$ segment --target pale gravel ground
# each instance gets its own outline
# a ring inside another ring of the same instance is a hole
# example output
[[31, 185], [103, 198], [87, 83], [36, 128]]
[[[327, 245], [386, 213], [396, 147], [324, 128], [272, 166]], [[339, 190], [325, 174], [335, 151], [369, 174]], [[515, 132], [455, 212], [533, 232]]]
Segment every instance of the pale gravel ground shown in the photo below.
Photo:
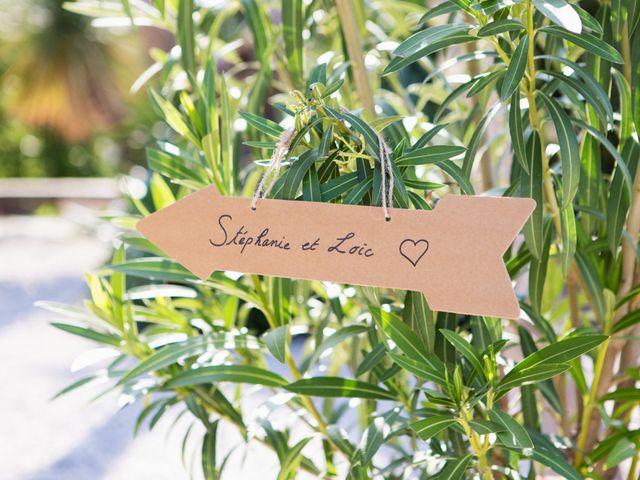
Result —
[[[69, 367], [77, 356], [94, 348], [91, 342], [54, 329], [47, 323], [62, 320], [33, 306], [35, 300], [50, 300], [80, 304], [87, 294], [83, 279], [83, 272], [96, 269], [108, 259], [110, 244], [97, 238], [110, 238], [109, 233], [78, 225], [76, 211], [72, 218], [0, 217], [0, 358], [2, 385], [0, 393], [0, 480], [185, 480], [191, 477], [182, 465], [179, 454], [185, 423], [180, 424], [174, 432], [168, 435], [171, 418], [164, 419], [151, 434], [145, 429], [134, 439], [132, 433], [139, 404], [117, 412], [117, 396], [113, 395], [90, 403], [97, 390], [82, 390], [53, 401], [49, 400], [57, 391], [81, 376], [82, 372], [71, 373]], [[246, 455], [232, 454], [227, 471], [231, 479], [276, 478], [277, 462], [274, 455], [258, 445], [252, 445]], [[238, 437], [230, 429], [222, 428], [219, 439], [221, 449], [227, 450], [238, 442]]]

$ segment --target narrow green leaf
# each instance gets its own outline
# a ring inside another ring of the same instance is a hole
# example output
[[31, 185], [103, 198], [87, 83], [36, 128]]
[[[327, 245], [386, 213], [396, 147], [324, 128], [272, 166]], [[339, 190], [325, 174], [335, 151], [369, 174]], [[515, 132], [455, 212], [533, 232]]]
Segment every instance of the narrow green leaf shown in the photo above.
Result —
[[560, 155], [562, 163], [562, 172], [563, 192], [562, 207], [565, 208], [571, 205], [576, 194], [579, 185], [580, 169], [580, 158], [578, 141], [568, 116], [556, 101], [545, 94], [541, 93], [541, 97], [553, 121], [557, 135], [560, 148]]
[[320, 202], [322, 200], [321, 193], [321, 189], [319, 180], [318, 176], [318, 172], [315, 165], [312, 165], [307, 172], [303, 180], [303, 199], [306, 201]]
[[295, 88], [302, 88], [303, 84], [303, 47], [304, 49], [303, 40], [304, 4], [302, 0], [282, 0], [282, 26], [288, 70], [291, 75]]
[[582, 8], [577, 4], [572, 5], [572, 7], [577, 13], [581, 20], [582, 26], [591, 30], [596, 34], [600, 34], [603, 32], [602, 27], [594, 17]]
[[405, 57], [397, 56], [389, 63], [383, 72], [383, 75], [388, 75], [412, 64], [426, 56], [450, 46], [455, 45], [459, 45], [477, 40], [477, 37], [463, 33], [457, 33], [443, 39], [436, 41], [412, 54]]
[[310, 168], [319, 159], [317, 150], [307, 150], [300, 155], [297, 159], [293, 160], [285, 176], [284, 183], [279, 197], [286, 200], [291, 200], [295, 199], [305, 176]]
[[358, 366], [356, 372], [356, 376], [361, 376], [370, 371], [382, 362], [386, 355], [387, 349], [383, 343], [378, 343], [368, 352], [365, 353], [361, 362]]
[[543, 176], [542, 147], [539, 135], [534, 131], [529, 138], [526, 147], [526, 156], [529, 160], [528, 173], [523, 169], [520, 174], [520, 195], [523, 197], [533, 198], [536, 202], [536, 206], [532, 214], [527, 221], [524, 228], [525, 241], [528, 248], [532, 255], [537, 259], [542, 259], [544, 250], [544, 220], [543, 209], [544, 205], [543, 200]]
[[583, 476], [572, 467], [568, 462], [565, 455], [544, 435], [534, 430], [527, 430], [535, 446], [532, 455], [533, 460], [547, 466], [560, 475], [566, 480], [582, 480]]
[[457, 423], [456, 419], [450, 415], [437, 415], [421, 420], [415, 422], [411, 424], [411, 428], [415, 431], [422, 440], [427, 440], [437, 435], [451, 426]]
[[185, 340], [167, 345], [153, 353], [124, 375], [119, 382], [121, 384], [138, 377], [146, 373], [160, 370], [179, 361], [187, 358], [201, 355], [208, 351], [216, 349], [258, 349], [262, 347], [255, 337], [248, 335], [239, 335], [228, 332], [218, 332], [207, 335], [192, 337]]
[[360, 449], [361, 453], [360, 458], [363, 465], [368, 465], [373, 459], [378, 450], [383, 446], [385, 441], [391, 432], [391, 426], [400, 412], [400, 408], [395, 408], [383, 415], [375, 416], [366, 430], [360, 443]]
[[624, 388], [618, 388], [617, 390], [608, 393], [601, 397], [598, 401], [603, 402], [613, 400], [620, 402], [640, 402], [640, 389], [633, 387], [628, 387]]
[[405, 355], [400, 355], [390, 351], [390, 356], [397, 365], [418, 377], [435, 383], [439, 385], [445, 385], [446, 381], [444, 377], [445, 367], [441, 360], [434, 355], [430, 355], [425, 361], [417, 361]]
[[542, 312], [542, 299], [547, 276], [547, 270], [549, 263], [549, 250], [551, 247], [551, 238], [553, 234], [553, 224], [550, 218], [545, 221], [543, 232], [541, 259], [532, 258], [529, 267], [529, 299], [534, 312], [539, 316]]
[[513, 94], [511, 99], [509, 113], [509, 129], [512, 146], [516, 159], [527, 175], [531, 174], [530, 173], [526, 151], [523, 123], [522, 120], [522, 112], [520, 106], [520, 93], [518, 89], [516, 89]]
[[474, 96], [493, 84], [495, 82], [496, 82], [505, 75], [505, 71], [503, 69], [499, 69], [491, 72], [481, 74], [475, 77], [474, 78], [475, 82], [467, 94], [467, 97], [470, 98]]
[[281, 465], [281, 469], [276, 480], [290, 480], [292, 474], [297, 471], [302, 459], [302, 450], [314, 437], [307, 437], [298, 442], [292, 447], [288, 448]]
[[265, 54], [270, 50], [269, 45], [269, 37], [267, 30], [270, 23], [263, 4], [261, 0], [240, 0], [244, 10], [245, 18], [252, 34], [254, 47], [258, 61], [263, 64], [264, 68], [268, 68], [268, 60]]
[[280, 125], [273, 121], [248, 112], [243, 112], [239, 112], [240, 116], [244, 119], [252, 126], [263, 133], [276, 138], [280, 138], [284, 131], [284, 130]]
[[625, 460], [633, 457], [637, 454], [638, 450], [636, 444], [628, 439], [623, 438], [616, 444], [607, 458], [604, 464], [604, 469], [609, 469], [621, 463]]
[[500, 19], [489, 23], [478, 30], [477, 34], [479, 37], [483, 37], [494, 36], [502, 33], [521, 30], [524, 28], [521, 22], [513, 19]]
[[606, 312], [605, 301], [603, 293], [604, 289], [603, 285], [599, 277], [595, 266], [590, 256], [579, 250], [575, 253], [575, 258], [588, 294], [594, 307], [596, 316], [600, 321], [604, 322]]
[[454, 331], [444, 329], [440, 329], [440, 333], [452, 344], [454, 348], [462, 354], [469, 362], [481, 377], [484, 377], [484, 370], [482, 360], [479, 353], [469, 342]]
[[215, 421], [212, 425], [208, 427], [206, 432], [203, 438], [201, 452], [201, 459], [202, 469], [205, 480], [219, 480], [218, 473], [216, 467], [217, 460], [216, 459], [216, 445], [218, 421]]
[[[617, 168], [613, 173], [609, 189], [609, 194], [607, 202], [607, 237], [609, 248], [612, 254], [616, 255], [620, 246], [625, 222], [628, 214], [629, 206], [629, 198], [624, 187], [624, 180], [623, 175]], [[638, 165], [638, 159], [640, 156], [640, 147], [635, 140], [629, 140], [625, 144], [621, 154], [623, 158], [627, 163], [631, 174], [635, 176]]]
[[494, 422], [503, 426], [506, 430], [506, 432], [500, 432], [498, 435], [501, 440], [505, 441], [508, 446], [520, 448], [533, 448], [533, 443], [526, 430], [514, 419], [507, 413], [499, 410], [488, 410], [489, 418]]
[[621, 318], [613, 325], [611, 333], [615, 334], [623, 331], [636, 324], [640, 323], [640, 310], [633, 310]]
[[409, 152], [401, 156], [396, 161], [397, 167], [412, 166], [430, 164], [435, 164], [459, 155], [465, 152], [465, 148], [460, 146], [440, 145], [436, 145], [412, 150]]
[[197, 70], [195, 51], [195, 46], [196, 36], [193, 21], [194, 5], [193, 0], [179, 0], [178, 7], [177, 35], [181, 53], [181, 59], [186, 72], [194, 78]]
[[473, 26], [466, 24], [445, 24], [438, 25], [419, 31], [404, 41], [392, 52], [394, 56], [401, 57], [407, 57], [449, 36], [454, 34], [468, 31]]
[[337, 398], [339, 397], [390, 400], [396, 400], [395, 395], [391, 392], [381, 388], [373, 384], [356, 380], [337, 377], [312, 377], [314, 378], [303, 379], [285, 386], [285, 389], [298, 394], [310, 396]]
[[463, 193], [469, 195], [475, 195], [474, 189], [468, 177], [459, 166], [454, 163], [450, 161], [443, 161], [437, 165], [450, 176], [458, 185]]
[[121, 339], [115, 335], [100, 332], [87, 328], [70, 324], [53, 322], [51, 326], [69, 333], [89, 339], [97, 342], [116, 347], [120, 347]]
[[274, 329], [270, 330], [263, 335], [262, 339], [271, 354], [281, 363], [285, 362], [286, 341], [287, 335], [287, 325], [282, 325]]
[[[610, 101], [605, 96], [604, 100], [600, 93], [601, 88], [595, 89], [593, 83], [582, 82], [571, 76], [561, 73], [548, 70], [541, 70], [540, 73], [547, 75], [564, 83], [569, 87], [577, 92], [592, 106], [602, 122], [605, 123], [613, 119], [613, 111]], [[581, 111], [583, 107], [583, 102], [581, 101], [575, 106]]]
[[397, 346], [402, 352], [410, 358], [419, 362], [423, 362], [427, 361], [429, 353], [428, 347], [420, 341], [417, 335], [412, 331], [410, 327], [395, 315], [389, 312], [377, 308], [372, 310], [374, 317], [384, 332]]
[[419, 332], [422, 341], [425, 346], [428, 353], [433, 353], [435, 338], [435, 320], [434, 315], [428, 305], [423, 292], [407, 291], [405, 298], [405, 307], [403, 313], [403, 320], [410, 325], [412, 330]]
[[507, 391], [520, 386], [527, 385], [533, 385], [565, 372], [570, 368], [570, 365], [554, 364], [542, 364], [521, 370], [517, 376], [505, 381], [501, 381], [497, 388], [501, 391]]
[[358, 176], [357, 172], [353, 172], [332, 179], [320, 185], [321, 191], [321, 197], [323, 202], [330, 202], [355, 187], [358, 183]]
[[[561, 258], [563, 275], [567, 275], [575, 254], [577, 242], [577, 237], [575, 217], [573, 206], [569, 204], [569, 206], [561, 208], [560, 213], [562, 247]], [[558, 192], [561, 199], [561, 187]], [[563, 203], [560, 199], [559, 203]]]
[[159, 210], [168, 206], [175, 202], [175, 198], [169, 186], [158, 173], [154, 172], [151, 177], [150, 189], [155, 210]]
[[550, 345], [528, 356], [516, 365], [501, 381], [498, 385], [498, 387], [520, 377], [523, 373], [523, 371], [540, 365], [565, 364], [587, 352], [593, 349], [608, 338], [606, 335], [590, 334], [585, 334], [581, 335], [577, 335]]
[[152, 89], [151, 88], [150, 95], [152, 100], [158, 107], [162, 113], [164, 120], [168, 123], [171, 128], [184, 137], [197, 147], [200, 147], [200, 142], [194, 133], [188, 125], [179, 110], [170, 102], [163, 98]]
[[164, 388], [173, 389], [177, 387], [190, 386], [202, 384], [211, 384], [219, 382], [245, 383], [273, 387], [287, 386], [288, 381], [279, 375], [270, 371], [260, 368], [247, 365], [217, 365], [197, 368], [185, 371], [174, 376], [165, 383]]
[[473, 456], [469, 454], [462, 457], [451, 460], [448, 461], [443, 469], [438, 473], [437, 478], [440, 480], [463, 480], [465, 472], [469, 465], [471, 461]]
[[271, 277], [269, 280], [269, 292], [273, 314], [275, 324], [279, 326], [288, 324], [291, 317], [291, 300], [293, 280], [291, 278], [279, 277]]
[[586, 33], [576, 34], [558, 26], [550, 26], [539, 29], [539, 32], [549, 34], [571, 42], [583, 48], [590, 53], [598, 56], [613, 63], [623, 63], [622, 57], [618, 51], [604, 41], [592, 35]]
[[429, 130], [422, 135], [411, 148], [412, 150], [416, 150], [426, 146], [441, 130], [447, 126], [447, 124], [440, 124], [434, 126]]
[[518, 45], [512, 54], [502, 85], [500, 93], [500, 97], [502, 101], [506, 101], [518, 88], [521, 80], [522, 80], [527, 63], [527, 56], [529, 41], [529, 36], [523, 36]]

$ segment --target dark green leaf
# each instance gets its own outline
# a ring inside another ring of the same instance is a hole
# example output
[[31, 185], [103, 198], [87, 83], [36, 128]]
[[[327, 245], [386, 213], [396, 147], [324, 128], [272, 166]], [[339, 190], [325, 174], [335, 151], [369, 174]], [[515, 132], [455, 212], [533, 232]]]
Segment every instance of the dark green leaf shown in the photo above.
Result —
[[410, 358], [419, 362], [426, 362], [428, 358], [429, 352], [427, 345], [423, 344], [415, 333], [400, 319], [395, 315], [389, 312], [377, 308], [372, 310], [375, 319], [385, 333], [397, 346], [402, 352]]
[[395, 395], [389, 391], [369, 383], [356, 380], [337, 377], [312, 377], [314, 378], [303, 379], [288, 385], [285, 388], [290, 391], [302, 395], [335, 398], [339, 397], [390, 400], [396, 400]]
[[518, 88], [524, 74], [527, 63], [527, 57], [529, 41], [529, 36], [523, 36], [512, 55], [503, 81], [500, 93], [500, 97], [502, 101], [506, 101]]
[[441, 334], [453, 345], [454, 349], [461, 353], [469, 362], [480, 376], [484, 377], [484, 370], [482, 360], [480, 354], [469, 342], [453, 331], [444, 329], [440, 329]]
[[477, 33], [478, 37], [483, 37], [494, 36], [502, 33], [521, 30], [524, 28], [521, 22], [511, 19], [500, 19], [489, 23], [480, 29]]
[[533, 443], [526, 430], [511, 416], [507, 413], [499, 410], [489, 410], [489, 416], [492, 421], [504, 427], [507, 431], [498, 433], [499, 438], [504, 441], [507, 446], [521, 448], [533, 448]]
[[445, 24], [438, 25], [419, 31], [404, 41], [392, 52], [394, 56], [403, 57], [407, 57], [451, 35], [467, 31], [473, 26], [466, 24]]
[[608, 338], [606, 335], [590, 334], [585, 334], [581, 335], [577, 335], [550, 345], [528, 356], [516, 365], [501, 381], [498, 386], [507, 384], [518, 379], [523, 375], [525, 370], [542, 365], [550, 365], [565, 364], [598, 346]]
[[405, 307], [403, 313], [403, 320], [410, 325], [412, 330], [419, 332], [422, 341], [425, 346], [428, 353], [432, 353], [435, 340], [435, 320], [434, 315], [428, 305], [423, 293], [412, 291], [407, 291], [405, 298]]
[[421, 439], [427, 440], [437, 435], [451, 426], [457, 423], [457, 421], [452, 415], [437, 415], [421, 420], [415, 422], [411, 424], [411, 428], [416, 432]]
[[397, 167], [431, 164], [435, 164], [459, 155], [465, 152], [465, 148], [460, 146], [440, 145], [436, 145], [412, 150], [409, 152], [401, 156], [396, 161]]
[[212, 384], [218, 382], [222, 382], [245, 383], [273, 387], [286, 386], [289, 382], [279, 375], [270, 371], [260, 368], [247, 365], [217, 365], [197, 368], [185, 371], [174, 376], [165, 383], [165, 388], [173, 389], [177, 387], [198, 385], [201, 384]]
[[579, 35], [571, 32], [561, 27], [555, 26], [549, 26], [539, 29], [539, 32], [546, 33], [569, 41], [583, 48], [590, 53], [598, 56], [614, 63], [623, 63], [622, 57], [616, 49], [612, 47], [602, 40], [592, 35], [585, 33]]
[[529, 174], [523, 169], [520, 174], [520, 193], [522, 197], [526, 197], [533, 198], [536, 202], [536, 207], [526, 223], [524, 228], [524, 232], [526, 244], [532, 255], [537, 259], [542, 259], [544, 252], [544, 229], [543, 176], [542, 147], [539, 135], [534, 130], [527, 143], [526, 150], [529, 161], [528, 170]]
[[458, 45], [471, 42], [477, 40], [477, 37], [461, 33], [457, 33], [443, 39], [436, 41], [424, 48], [417, 51], [409, 56], [403, 57], [395, 57], [387, 66], [383, 72], [383, 75], [387, 75], [397, 71], [409, 65], [430, 54], [452, 45]]
[[291, 75], [294, 85], [298, 88], [302, 88], [303, 62], [303, 40], [304, 2], [301, 0], [282, 0], [282, 26], [288, 70]]
[[99, 332], [95, 330], [79, 326], [63, 323], [51, 323], [52, 326], [71, 334], [79, 336], [101, 343], [117, 347], [120, 347], [121, 339], [115, 335]]
[[261, 132], [276, 138], [280, 138], [284, 131], [284, 130], [280, 125], [273, 121], [248, 112], [242, 112], [242, 111], [238, 114], [243, 118], [252, 126]]
[[509, 128], [512, 147], [514, 151], [514, 155], [526, 174], [530, 174], [526, 150], [523, 125], [522, 120], [522, 114], [520, 106], [520, 93], [518, 89], [516, 89], [513, 94], [511, 99], [509, 113]]
[[565, 208], [571, 205], [575, 196], [579, 185], [580, 169], [580, 158], [578, 141], [568, 116], [556, 101], [546, 95], [541, 93], [541, 97], [543, 100], [554, 124], [560, 147], [560, 155], [562, 163], [562, 174], [563, 192], [562, 207]]
[[463, 480], [465, 472], [469, 465], [472, 459], [472, 455], [469, 454], [462, 457], [448, 461], [443, 469], [439, 472], [437, 476], [438, 480]]
[[640, 323], [640, 310], [633, 310], [625, 315], [613, 325], [611, 332], [614, 334], [621, 332], [636, 324]]

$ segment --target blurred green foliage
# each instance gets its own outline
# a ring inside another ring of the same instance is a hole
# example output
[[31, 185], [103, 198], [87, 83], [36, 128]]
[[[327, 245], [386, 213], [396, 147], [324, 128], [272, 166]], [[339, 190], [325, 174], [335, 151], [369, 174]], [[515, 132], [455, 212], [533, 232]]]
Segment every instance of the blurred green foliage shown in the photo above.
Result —
[[129, 88], [136, 72], [144, 68], [145, 59], [143, 42], [148, 43], [148, 36], [144, 30], [129, 31], [105, 30], [92, 27], [90, 19], [63, 10], [61, 0], [30, 0], [26, 1], [0, 0], [3, 21], [0, 27], [0, 177], [65, 176], [110, 176], [143, 162], [145, 146], [155, 119], [144, 95], [131, 95]]

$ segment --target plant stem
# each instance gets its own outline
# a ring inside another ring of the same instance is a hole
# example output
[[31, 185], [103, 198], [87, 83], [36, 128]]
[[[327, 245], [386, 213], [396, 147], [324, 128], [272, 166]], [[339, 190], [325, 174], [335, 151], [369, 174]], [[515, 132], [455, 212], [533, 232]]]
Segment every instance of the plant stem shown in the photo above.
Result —
[[534, 56], [535, 48], [535, 33], [533, 25], [533, 7], [530, 0], [527, 3], [527, 33], [529, 39], [527, 58], [528, 87], [525, 91], [529, 106], [529, 113], [530, 123], [533, 129], [537, 131], [539, 135], [541, 146], [543, 165], [543, 187], [546, 200], [549, 206], [557, 233], [561, 232], [560, 216], [560, 212], [555, 193], [551, 176], [549, 170], [549, 164], [548, 159], [545, 153], [545, 143], [540, 121], [540, 118], [536, 103], [535, 94], [536, 89], [535, 82], [536, 73]]
[[622, 65], [624, 77], [631, 85], [632, 81], [632, 73], [631, 52], [629, 38], [629, 30], [628, 19], [625, 19], [622, 29], [621, 36], [621, 51], [624, 61]]
[[[581, 467], [584, 457], [584, 452], [587, 439], [587, 434], [589, 430], [589, 424], [599, 393], [598, 385], [601, 379], [609, 342], [608, 337], [599, 347], [597, 353], [592, 384], [587, 398], [584, 403], [580, 427], [580, 431], [577, 443], [577, 448], [575, 462], [576, 466]], [[612, 315], [609, 314], [605, 322], [604, 333], [608, 335], [610, 330], [610, 326], [612, 322]]]
[[469, 424], [469, 412], [464, 408], [460, 413], [458, 420], [469, 440], [472, 449], [478, 461], [478, 468], [483, 480], [493, 480], [493, 475], [489, 464], [487, 460], [487, 454], [489, 447], [488, 442], [481, 442], [478, 434], [472, 430]]
[[358, 22], [352, 0], [336, 0], [336, 5], [349, 58], [353, 76], [354, 86], [364, 109], [365, 116], [372, 120], [375, 116], [375, 106], [372, 89], [369, 80], [368, 74], [365, 66], [364, 55]]
[[629, 471], [628, 477], [628, 480], [636, 480], [638, 477], [638, 467], [640, 456], [640, 454], [636, 454], [633, 458]]

